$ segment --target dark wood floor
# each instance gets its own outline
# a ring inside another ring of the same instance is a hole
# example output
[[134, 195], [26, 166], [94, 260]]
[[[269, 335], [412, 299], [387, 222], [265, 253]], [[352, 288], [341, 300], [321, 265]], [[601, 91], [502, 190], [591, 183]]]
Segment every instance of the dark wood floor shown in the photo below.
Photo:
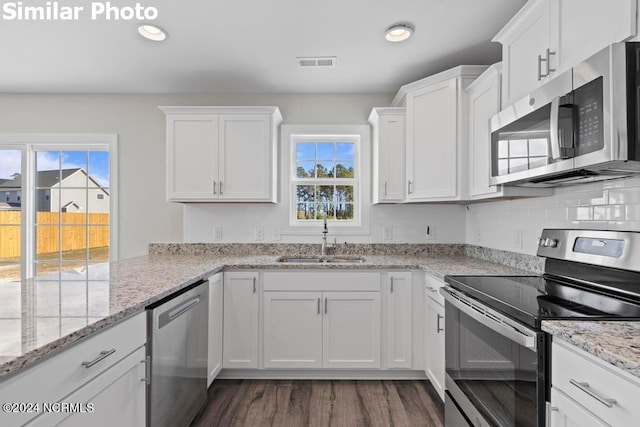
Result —
[[286, 426], [315, 427], [334, 426], [338, 427], [401, 426], [444, 426], [444, 407], [429, 381], [375, 381], [239, 380], [215, 380], [209, 391], [209, 402], [193, 423], [191, 427], [228, 426]]

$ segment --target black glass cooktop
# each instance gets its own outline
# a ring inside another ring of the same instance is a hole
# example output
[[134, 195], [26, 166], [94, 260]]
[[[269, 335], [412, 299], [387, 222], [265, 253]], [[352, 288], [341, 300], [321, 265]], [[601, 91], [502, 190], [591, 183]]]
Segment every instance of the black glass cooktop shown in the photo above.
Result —
[[484, 303], [492, 308], [531, 326], [539, 328], [542, 320], [576, 319], [605, 320], [640, 319], [640, 302], [613, 296], [575, 283], [571, 284], [538, 276], [446, 276], [445, 281], [454, 288]]

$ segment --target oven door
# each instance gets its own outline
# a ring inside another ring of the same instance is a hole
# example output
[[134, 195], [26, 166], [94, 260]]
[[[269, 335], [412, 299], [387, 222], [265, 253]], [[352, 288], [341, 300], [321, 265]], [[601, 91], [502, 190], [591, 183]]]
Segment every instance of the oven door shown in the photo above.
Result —
[[[445, 321], [447, 325], [445, 333], [446, 385], [448, 392], [447, 398], [452, 398], [472, 426], [531, 427], [545, 427], [546, 378], [545, 363], [545, 340], [543, 332], [533, 330], [481, 304], [477, 301], [450, 287], [444, 287], [441, 292], [445, 298]], [[448, 427], [454, 425], [445, 420]]]

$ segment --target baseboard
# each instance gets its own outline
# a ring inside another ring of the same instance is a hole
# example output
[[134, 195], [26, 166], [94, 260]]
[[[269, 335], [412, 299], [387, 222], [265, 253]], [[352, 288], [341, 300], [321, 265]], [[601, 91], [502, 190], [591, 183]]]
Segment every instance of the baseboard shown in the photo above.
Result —
[[428, 380], [424, 371], [410, 370], [322, 370], [278, 370], [270, 369], [266, 370], [252, 369], [223, 369], [217, 377], [217, 379], [263, 379], [286, 380], [298, 379], [301, 380]]

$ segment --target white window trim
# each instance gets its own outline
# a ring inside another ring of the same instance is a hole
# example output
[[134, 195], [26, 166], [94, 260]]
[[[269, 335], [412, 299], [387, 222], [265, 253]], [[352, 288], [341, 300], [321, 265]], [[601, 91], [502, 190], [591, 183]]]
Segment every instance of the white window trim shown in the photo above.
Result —
[[[118, 170], [117, 166], [118, 152], [118, 134], [47, 134], [5, 133], [0, 135], [0, 148], [22, 150], [22, 170], [31, 170], [35, 165], [34, 151], [40, 150], [55, 151], [65, 151], [82, 149], [87, 151], [109, 149], [110, 185], [110, 246], [109, 251], [110, 261], [118, 261]], [[33, 277], [34, 254], [27, 250], [28, 245], [22, 245], [22, 277]], [[34, 204], [33, 195], [29, 189], [33, 186], [29, 178], [31, 174], [27, 174], [27, 178], [23, 179], [21, 191], [26, 195], [21, 209], [23, 218], [27, 216], [26, 207]], [[22, 227], [22, 242], [34, 241], [33, 226]], [[34, 221], [27, 219], [31, 225]]]
[[[357, 202], [356, 217], [359, 217], [359, 221], [334, 221], [329, 224], [329, 236], [341, 236], [370, 235], [369, 209], [371, 202], [371, 186], [370, 182], [371, 172], [371, 141], [369, 125], [281, 125], [281, 141], [280, 178], [282, 195], [281, 202], [287, 205], [289, 226], [281, 231], [283, 235], [316, 235], [321, 224], [321, 220], [307, 221], [296, 221], [294, 213], [295, 200], [294, 183], [292, 179], [295, 173], [294, 164], [294, 140], [301, 138], [313, 137], [326, 138], [340, 137], [358, 140], [356, 149], [358, 154], [354, 160], [354, 165], [356, 181], [354, 192]], [[335, 179], [330, 181], [332, 185], [339, 185], [340, 181]]]

